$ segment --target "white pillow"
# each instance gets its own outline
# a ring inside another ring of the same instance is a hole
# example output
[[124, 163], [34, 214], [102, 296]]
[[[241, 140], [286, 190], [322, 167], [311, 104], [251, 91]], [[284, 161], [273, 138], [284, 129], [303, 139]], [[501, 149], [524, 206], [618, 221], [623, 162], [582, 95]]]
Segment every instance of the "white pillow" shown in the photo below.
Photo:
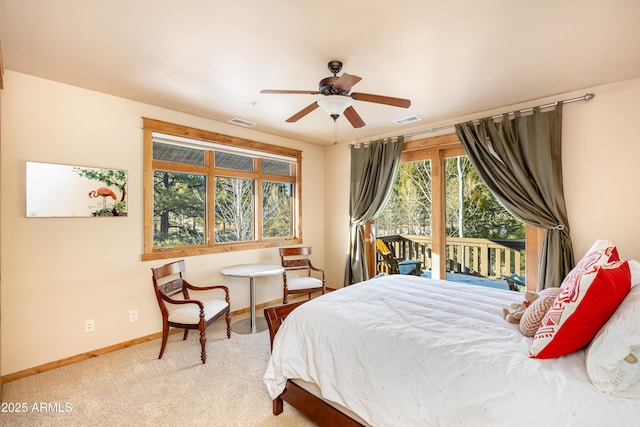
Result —
[[621, 397], [640, 398], [640, 286], [633, 286], [628, 294], [611, 317], [596, 335], [586, 351], [586, 365], [588, 375], [594, 385], [605, 392]]
[[635, 260], [629, 260], [628, 262], [631, 274], [631, 285], [632, 287], [639, 283], [640, 283], [640, 262]]

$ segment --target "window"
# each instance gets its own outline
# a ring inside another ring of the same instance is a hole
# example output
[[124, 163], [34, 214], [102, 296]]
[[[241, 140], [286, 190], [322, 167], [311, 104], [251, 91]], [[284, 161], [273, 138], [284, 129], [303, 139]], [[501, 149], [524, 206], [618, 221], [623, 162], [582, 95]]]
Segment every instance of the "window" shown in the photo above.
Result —
[[301, 230], [300, 205], [301, 155], [300, 151], [214, 133], [144, 118], [144, 211], [144, 247], [143, 260], [166, 258], [228, 251], [280, 246], [301, 243]]
[[469, 161], [455, 134], [405, 143], [398, 174], [391, 196], [385, 208], [376, 221], [376, 234], [394, 246], [398, 256], [407, 259], [421, 259], [423, 270], [431, 270], [434, 277], [445, 278], [445, 273], [461, 273], [493, 278], [499, 278], [513, 274], [525, 276], [525, 257], [533, 268], [537, 268], [537, 257], [531, 260], [528, 246], [525, 252], [526, 226], [504, 209], [486, 187]]

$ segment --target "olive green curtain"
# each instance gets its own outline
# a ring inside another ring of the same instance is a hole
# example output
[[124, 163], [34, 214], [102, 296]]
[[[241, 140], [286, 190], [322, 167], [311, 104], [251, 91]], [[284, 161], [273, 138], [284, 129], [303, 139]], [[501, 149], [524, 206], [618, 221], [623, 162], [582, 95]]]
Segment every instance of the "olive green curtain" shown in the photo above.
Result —
[[517, 111], [512, 118], [506, 113], [498, 123], [492, 117], [456, 125], [456, 131], [472, 163], [487, 186], [504, 207], [526, 224], [546, 229], [541, 251], [537, 289], [559, 286], [574, 264], [574, 258], [563, 189], [561, 148], [562, 102], [552, 111], [541, 112], [539, 108], [533, 108], [533, 114], [524, 116]]
[[390, 195], [397, 174], [403, 142], [402, 136], [397, 138], [381, 140], [350, 146], [351, 156], [350, 203], [349, 209], [350, 221], [350, 234], [345, 279], [345, 286], [365, 280], [369, 278], [365, 252], [365, 242], [363, 228], [365, 224], [375, 219], [383, 209]]

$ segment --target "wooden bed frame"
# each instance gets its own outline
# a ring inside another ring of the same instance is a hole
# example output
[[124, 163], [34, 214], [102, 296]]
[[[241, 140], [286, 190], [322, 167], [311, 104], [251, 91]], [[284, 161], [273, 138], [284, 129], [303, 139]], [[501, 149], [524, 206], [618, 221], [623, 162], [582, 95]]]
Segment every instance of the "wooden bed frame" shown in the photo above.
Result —
[[[364, 425], [350, 417], [346, 414], [312, 393], [300, 386], [290, 380], [288, 380], [284, 390], [277, 398], [273, 400], [273, 415], [280, 415], [283, 411], [283, 402], [285, 401], [319, 426], [323, 426], [332, 427], [336, 426], [351, 427], [364, 427]], [[271, 350], [273, 347], [273, 341], [274, 337], [285, 318], [297, 307], [307, 301], [307, 300], [297, 302], [288, 304], [264, 309], [264, 316], [267, 322], [270, 338]]]

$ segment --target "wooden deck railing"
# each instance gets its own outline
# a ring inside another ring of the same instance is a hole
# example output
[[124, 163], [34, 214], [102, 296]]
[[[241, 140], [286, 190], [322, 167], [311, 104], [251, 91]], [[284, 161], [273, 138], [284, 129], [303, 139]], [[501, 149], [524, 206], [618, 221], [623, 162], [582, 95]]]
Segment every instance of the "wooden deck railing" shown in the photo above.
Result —
[[[446, 272], [479, 274], [484, 277], [493, 278], [501, 278], [512, 274], [523, 275], [525, 270], [524, 261], [525, 240], [507, 240], [495, 241], [487, 239], [447, 237], [445, 246], [446, 256]], [[396, 257], [403, 259], [419, 259], [422, 263], [422, 269], [431, 270], [432, 266], [432, 244], [430, 236], [405, 235], [391, 235], [378, 237], [392, 247]], [[383, 271], [384, 261], [378, 254], [377, 259], [377, 271]]]

